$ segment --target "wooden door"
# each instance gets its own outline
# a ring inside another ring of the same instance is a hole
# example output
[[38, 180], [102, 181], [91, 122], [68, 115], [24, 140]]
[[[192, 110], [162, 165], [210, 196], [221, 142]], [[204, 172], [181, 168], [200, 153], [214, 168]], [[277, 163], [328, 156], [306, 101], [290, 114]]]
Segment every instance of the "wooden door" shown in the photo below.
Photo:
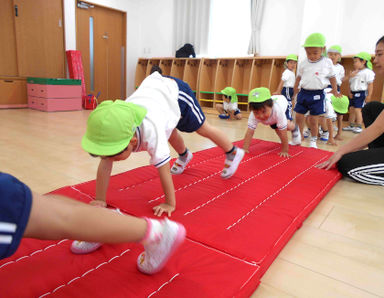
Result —
[[[95, 94], [100, 93], [99, 101], [110, 99], [125, 99], [125, 52], [125, 13], [118, 11], [94, 5], [91, 5], [86, 8], [77, 7], [76, 13], [77, 23], [77, 49], [81, 51], [87, 92]], [[92, 47], [93, 49], [93, 60], [92, 57]]]
[[18, 72], [18, 76], [26, 76], [47, 77], [60, 78], [65, 77], [64, 54], [65, 56], [64, 43], [63, 16], [62, 0], [14, 0], [13, 3], [15, 10], [15, 18], [14, 16], [17, 48]]
[[12, 0], [0, 0], [0, 76], [17, 76], [18, 74], [16, 54], [16, 42], [14, 26], [14, 8]]

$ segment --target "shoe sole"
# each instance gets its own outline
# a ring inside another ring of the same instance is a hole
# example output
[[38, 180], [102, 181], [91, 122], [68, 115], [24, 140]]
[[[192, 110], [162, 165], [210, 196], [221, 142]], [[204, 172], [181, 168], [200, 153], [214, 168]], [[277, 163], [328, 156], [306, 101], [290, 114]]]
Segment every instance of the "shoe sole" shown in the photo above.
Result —
[[154, 271], [148, 272], [142, 269], [139, 265], [139, 261], [141, 257], [145, 252], [145, 251], [140, 254], [137, 259], [137, 266], [139, 271], [145, 274], [150, 275], [157, 273], [162, 270], [170, 258], [181, 244], [182, 244], [186, 236], [186, 231], [183, 225], [177, 223], [178, 229], [175, 240], [170, 250], [166, 256], [163, 260]]
[[103, 244], [102, 243], [98, 243], [94, 245], [95, 246], [90, 249], [83, 249], [76, 247], [76, 243], [77, 244], [84, 241], [73, 241], [70, 248], [71, 252], [75, 254], [87, 254], [95, 251], [100, 248]]

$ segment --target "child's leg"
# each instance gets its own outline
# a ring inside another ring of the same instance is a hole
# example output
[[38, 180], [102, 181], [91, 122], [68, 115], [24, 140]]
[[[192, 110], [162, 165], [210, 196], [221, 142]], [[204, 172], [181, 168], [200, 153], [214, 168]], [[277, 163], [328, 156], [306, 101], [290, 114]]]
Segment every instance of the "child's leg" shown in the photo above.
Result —
[[356, 108], [354, 109], [355, 111], [355, 121], [358, 127], [359, 125], [361, 128], [362, 124], [362, 114], [361, 110], [363, 109], [360, 108]]
[[327, 145], [328, 144], [333, 145], [337, 145], [337, 143], [336, 143], [333, 135], [334, 133], [333, 125], [332, 120], [332, 118], [327, 118], [326, 121], [327, 126], [329, 134], [328, 139]]
[[215, 127], [210, 125], [206, 120], [203, 124], [196, 132], [200, 135], [209, 139], [213, 142], [218, 146], [223, 149], [224, 152], [228, 152], [233, 149], [233, 145], [227, 137], [224, 132], [223, 132]]
[[220, 113], [218, 114], [224, 114], [225, 113], [224, 110], [223, 104], [216, 104], [215, 106], [216, 110]]
[[175, 161], [171, 168], [171, 173], [175, 175], [180, 175], [178, 174], [184, 173], [183, 172], [185, 168], [193, 157], [193, 155], [186, 147], [184, 141], [182, 137], [179, 133], [177, 129], [174, 129], [168, 141], [175, 150], [179, 155], [178, 159]]
[[300, 113], [297, 113], [296, 111], [296, 119], [295, 117], [296, 123], [299, 127], [300, 133], [302, 140], [304, 139], [303, 134], [304, 127], [305, 115]]
[[138, 242], [144, 238], [147, 228], [147, 224], [146, 219], [134, 217], [129, 215], [122, 215], [106, 208], [94, 207], [68, 198], [56, 196], [43, 196], [33, 193], [32, 207], [29, 220], [24, 235], [25, 237], [29, 237], [43, 239], [80, 239], [86, 241], [110, 243]]
[[337, 133], [335, 137], [335, 140], [342, 140], [341, 135], [342, 129], [343, 115], [339, 114], [337, 116], [337, 125], [338, 129]]
[[318, 131], [318, 127], [319, 117], [318, 115], [311, 115], [309, 119], [310, 124], [311, 134], [312, 138], [316, 137], [317, 140]]
[[186, 150], [187, 149], [185, 145], [184, 141], [181, 135], [179, 134], [177, 129], [174, 129], [168, 141], [175, 150], [179, 155], [183, 154]]
[[356, 114], [355, 113], [355, 108], [352, 106], [350, 106], [349, 111], [349, 116], [348, 118], [349, 124], [350, 125], [342, 129], [345, 131], [353, 131], [355, 123]]

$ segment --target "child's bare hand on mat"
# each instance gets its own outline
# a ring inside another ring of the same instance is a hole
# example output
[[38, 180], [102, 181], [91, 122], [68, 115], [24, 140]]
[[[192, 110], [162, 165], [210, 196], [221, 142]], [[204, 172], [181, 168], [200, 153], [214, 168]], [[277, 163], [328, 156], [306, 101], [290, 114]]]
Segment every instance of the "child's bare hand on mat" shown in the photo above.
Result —
[[107, 205], [105, 201], [99, 200], [94, 200], [89, 203], [89, 204], [93, 206], [100, 207], [107, 207]]
[[290, 157], [289, 153], [284, 151], [282, 151], [277, 154], [281, 157]]
[[155, 215], [160, 217], [163, 213], [165, 213], [170, 217], [172, 212], [175, 210], [175, 207], [165, 203], [161, 203], [163, 204], [158, 205], [154, 207], [153, 206], [154, 214]]
[[328, 170], [329, 169], [341, 159], [342, 155], [340, 153], [336, 152], [328, 159], [328, 160], [320, 164], [316, 165], [317, 168], [322, 169]]

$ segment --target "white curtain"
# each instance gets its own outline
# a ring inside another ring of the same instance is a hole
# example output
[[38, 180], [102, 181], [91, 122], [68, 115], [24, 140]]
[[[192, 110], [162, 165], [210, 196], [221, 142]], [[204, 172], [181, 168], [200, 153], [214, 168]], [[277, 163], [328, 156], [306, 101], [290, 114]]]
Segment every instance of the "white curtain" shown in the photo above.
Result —
[[260, 34], [263, 14], [264, 0], [251, 0], [251, 26], [252, 28], [251, 37], [248, 49], [248, 54], [255, 54], [253, 55], [260, 53]]
[[209, 23], [211, 4], [211, 0], [175, 0], [175, 25], [174, 52], [186, 43], [190, 43], [194, 46], [196, 54], [200, 56], [206, 54], [208, 45]]

